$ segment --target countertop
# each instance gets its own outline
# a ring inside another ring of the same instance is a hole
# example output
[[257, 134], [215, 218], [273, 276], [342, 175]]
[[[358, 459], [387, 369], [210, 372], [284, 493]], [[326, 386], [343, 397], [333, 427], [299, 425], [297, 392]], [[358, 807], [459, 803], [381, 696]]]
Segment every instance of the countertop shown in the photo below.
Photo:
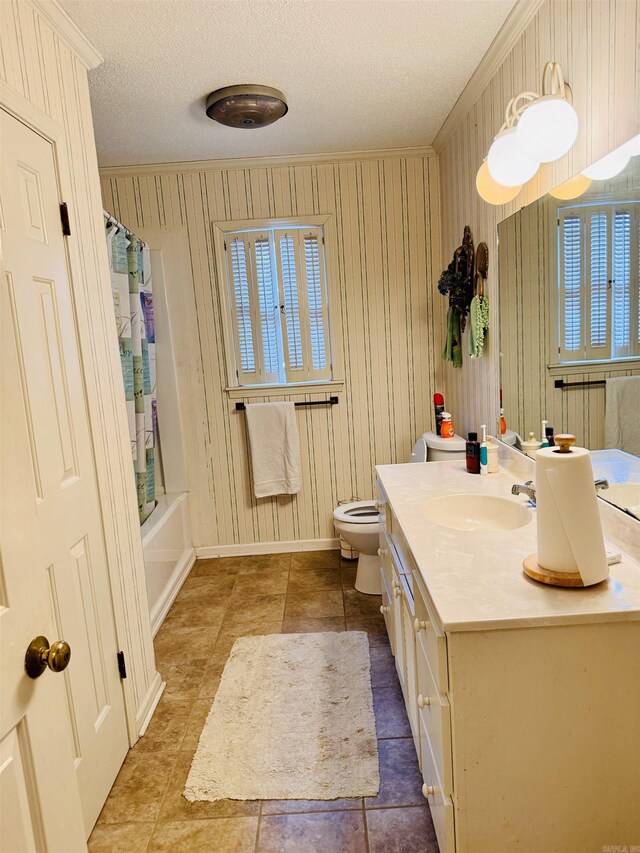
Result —
[[[506, 497], [527, 506], [526, 496], [511, 496], [511, 486], [516, 482], [524, 482], [501, 466], [500, 472], [486, 476], [468, 475], [463, 461], [376, 466], [377, 474], [418, 567], [443, 629], [447, 631], [464, 631], [566, 624], [640, 620], [640, 564], [624, 553], [622, 562], [611, 566], [608, 580], [592, 587], [575, 589], [551, 587], [532, 580], [522, 572], [523, 558], [536, 551], [536, 509], [530, 506], [531, 522], [515, 530], [484, 532], [454, 531], [427, 520], [423, 512], [425, 501], [451, 494], [485, 494]], [[615, 547], [615, 543], [607, 540], [607, 548]]]

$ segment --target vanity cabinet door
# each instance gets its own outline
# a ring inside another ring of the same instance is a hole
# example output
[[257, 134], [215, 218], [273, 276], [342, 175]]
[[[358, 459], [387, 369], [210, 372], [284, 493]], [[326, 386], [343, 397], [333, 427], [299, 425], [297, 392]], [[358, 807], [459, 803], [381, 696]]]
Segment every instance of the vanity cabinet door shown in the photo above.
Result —
[[385, 570], [383, 566], [380, 567], [381, 581], [382, 601], [380, 610], [384, 618], [387, 631], [391, 647], [392, 654], [395, 656], [396, 652], [395, 645], [395, 632], [393, 616], [393, 608]]
[[419, 724], [417, 698], [418, 693], [416, 663], [416, 652], [415, 633], [413, 625], [415, 617], [408, 597], [403, 590], [401, 597], [402, 631], [405, 656], [405, 669], [404, 698], [417, 752], [420, 760], [419, 729]]
[[421, 721], [420, 726], [421, 758], [421, 769], [424, 782], [422, 790], [423, 795], [428, 801], [439, 847], [440, 853], [454, 853], [455, 849], [454, 820], [454, 811], [452, 799], [444, 793], [442, 785], [437, 773], [426, 730]]

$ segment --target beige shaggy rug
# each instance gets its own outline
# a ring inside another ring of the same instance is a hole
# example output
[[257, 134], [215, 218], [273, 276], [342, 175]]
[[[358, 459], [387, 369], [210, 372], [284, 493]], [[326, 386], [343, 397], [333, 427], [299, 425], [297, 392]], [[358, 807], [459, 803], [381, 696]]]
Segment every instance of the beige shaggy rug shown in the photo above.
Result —
[[273, 635], [239, 638], [235, 643], [225, 667], [216, 696], [201, 735], [183, 794], [188, 801], [275, 799], [331, 800], [336, 798], [374, 796], [379, 792], [379, 766], [371, 683], [368, 639], [365, 632], [318, 633]]

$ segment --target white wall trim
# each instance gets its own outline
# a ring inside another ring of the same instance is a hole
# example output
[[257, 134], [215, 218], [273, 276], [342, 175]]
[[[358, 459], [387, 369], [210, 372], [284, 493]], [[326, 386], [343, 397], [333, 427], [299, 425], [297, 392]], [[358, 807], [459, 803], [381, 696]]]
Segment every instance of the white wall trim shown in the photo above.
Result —
[[[518, 0], [472, 75], [437, 134], [432, 144], [434, 151], [439, 154], [463, 118], [467, 115], [479, 98], [513, 47], [545, 0]], [[500, 129], [496, 126], [495, 133]]]
[[100, 175], [105, 178], [116, 177], [187, 173], [206, 171], [226, 171], [236, 169], [264, 168], [306, 164], [345, 162], [362, 160], [419, 157], [436, 157], [435, 150], [430, 146], [392, 149], [374, 149], [366, 151], [337, 152], [316, 154], [278, 155], [248, 158], [233, 158], [135, 165], [108, 166], [100, 168]]
[[340, 548], [339, 539], [329, 539], [297, 540], [226, 545], [196, 547], [196, 557], [200, 559], [235, 556], [244, 556], [322, 550], [331, 550]]
[[103, 57], [82, 32], [63, 8], [58, 4], [57, 0], [29, 0], [37, 14], [44, 18], [57, 35], [74, 53], [88, 69], [95, 68], [104, 61]]

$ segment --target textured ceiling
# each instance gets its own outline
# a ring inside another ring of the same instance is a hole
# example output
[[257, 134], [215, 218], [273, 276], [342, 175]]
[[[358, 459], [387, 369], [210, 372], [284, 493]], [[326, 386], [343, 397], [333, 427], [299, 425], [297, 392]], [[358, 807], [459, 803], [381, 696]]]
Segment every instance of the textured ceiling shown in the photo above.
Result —
[[[102, 65], [89, 74], [99, 160], [102, 166], [270, 155], [306, 154], [429, 145], [513, 6], [512, 0], [238, 0], [62, 0], [63, 7], [106, 59]], [[251, 82], [274, 86], [286, 92], [290, 112], [273, 126], [249, 130], [224, 128], [206, 117], [203, 106], [208, 93], [218, 87]]]

